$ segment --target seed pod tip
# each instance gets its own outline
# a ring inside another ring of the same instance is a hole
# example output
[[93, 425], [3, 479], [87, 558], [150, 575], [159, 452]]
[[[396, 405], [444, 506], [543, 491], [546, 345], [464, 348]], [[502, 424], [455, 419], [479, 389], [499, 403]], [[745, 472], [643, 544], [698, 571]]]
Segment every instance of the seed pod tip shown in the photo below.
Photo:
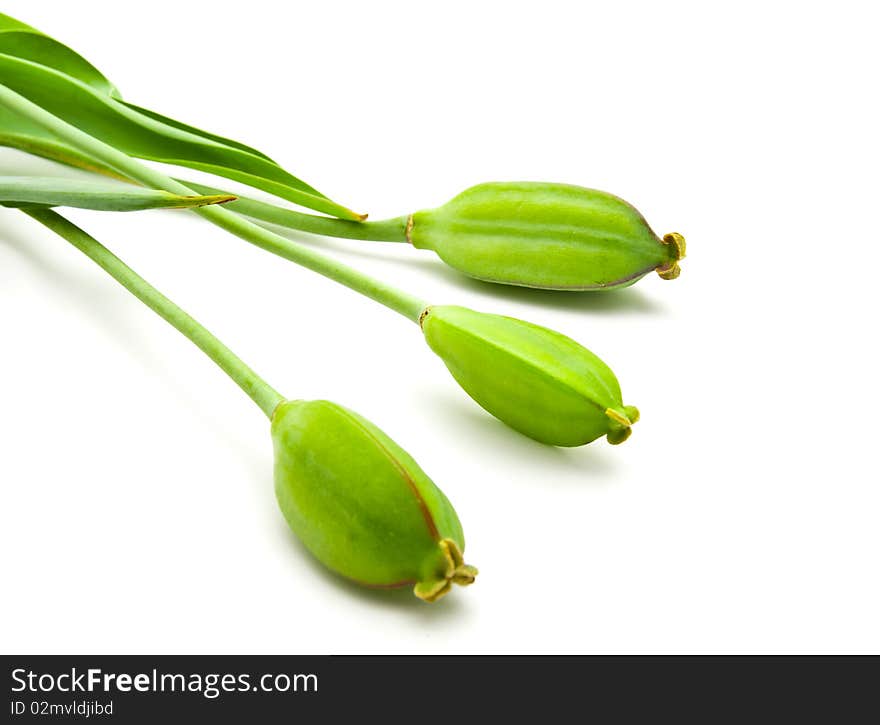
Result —
[[661, 265], [656, 268], [658, 275], [665, 280], [671, 280], [675, 279], [679, 276], [681, 271], [679, 261], [686, 256], [686, 244], [685, 239], [680, 233], [674, 232], [663, 236], [662, 243], [671, 247], [674, 255], [672, 259]]
[[453, 583], [462, 586], [467, 586], [473, 583], [479, 571], [474, 567], [465, 564], [458, 544], [453, 539], [445, 538], [437, 542], [442, 553], [444, 568], [441, 576], [417, 583], [414, 588], [414, 595], [426, 602], [434, 602], [441, 598], [450, 591]]
[[618, 445], [626, 441], [630, 436], [632, 432], [631, 426], [640, 419], [640, 414], [638, 409], [634, 406], [623, 406], [622, 411], [609, 408], [605, 410], [605, 414], [612, 422], [612, 426], [606, 436], [607, 441], [613, 445]]

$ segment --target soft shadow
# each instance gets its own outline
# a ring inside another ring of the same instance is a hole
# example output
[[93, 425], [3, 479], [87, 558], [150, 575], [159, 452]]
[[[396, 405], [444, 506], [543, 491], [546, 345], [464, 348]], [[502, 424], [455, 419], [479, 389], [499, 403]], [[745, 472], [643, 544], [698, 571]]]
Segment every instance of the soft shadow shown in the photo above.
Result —
[[446, 265], [439, 259], [429, 260], [433, 262], [434, 273], [462, 289], [513, 302], [527, 304], [548, 309], [582, 312], [593, 314], [626, 314], [663, 315], [667, 308], [639, 290], [632, 288], [594, 292], [586, 292], [547, 290], [499, 284], [473, 279], [462, 274]]
[[[120, 340], [125, 350], [149, 375], [162, 381], [191, 412], [200, 425], [213, 431], [224, 447], [238, 450], [245, 460], [249, 470], [262, 471], [265, 463], [263, 456], [257, 452], [256, 447], [248, 444], [236, 436], [214, 416], [206, 415], [202, 404], [193, 398], [188, 388], [182, 385], [171, 364], [165, 359], [157, 356], [152, 348], [144, 344], [143, 338], [137, 334], [137, 326], [122, 312], [123, 308], [118, 304], [121, 295], [126, 294], [122, 288], [101, 287], [86, 283], [82, 278], [39, 251], [33, 243], [7, 227], [0, 230], [0, 241], [53, 287], [62, 288], [73, 306], [94, 320], [115, 338]], [[91, 263], [83, 257], [84, 264]]]
[[407, 268], [420, 268], [441, 277], [451, 285], [461, 289], [498, 299], [527, 304], [549, 309], [566, 310], [596, 314], [625, 314], [662, 315], [667, 311], [666, 307], [634, 287], [596, 292], [585, 292], [546, 290], [493, 283], [471, 278], [448, 266], [432, 252], [409, 249], [410, 256], [402, 258], [391, 249], [409, 245], [341, 239], [309, 234], [270, 224], [263, 224], [268, 228], [283, 236], [320, 250], [335, 252], [352, 257], [375, 260]]
[[329, 570], [315, 558], [287, 526], [278, 526], [279, 534], [292, 552], [308, 566], [315, 575], [326, 583], [343, 591], [345, 595], [353, 598], [370, 607], [396, 610], [420, 621], [435, 622], [454, 619], [460, 621], [466, 609], [460, 598], [471, 594], [467, 590], [474, 586], [479, 586], [479, 580], [469, 587], [454, 586], [451, 592], [434, 603], [426, 603], [415, 596], [410, 586], [394, 590], [372, 589], [355, 583]]
[[[460, 395], [447, 395], [434, 390], [422, 391], [428, 411], [440, 428], [454, 431], [454, 435], [466, 441], [483, 455], [495, 457], [515, 468], [555, 471], [553, 476], [541, 476], [541, 486], [552, 480], [557, 483], [563, 479], [575, 478], [578, 483], [607, 486], [617, 465], [602, 441], [575, 448], [562, 448], [539, 443], [512, 429], [482, 409], [462, 391]], [[570, 475], [558, 476], [558, 472], [566, 472]]]

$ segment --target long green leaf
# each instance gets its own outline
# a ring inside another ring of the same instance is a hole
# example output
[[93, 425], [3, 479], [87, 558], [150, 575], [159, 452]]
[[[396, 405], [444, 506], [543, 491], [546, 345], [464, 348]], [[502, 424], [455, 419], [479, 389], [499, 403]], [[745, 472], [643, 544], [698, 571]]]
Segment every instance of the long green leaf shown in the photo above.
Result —
[[161, 208], [189, 208], [232, 201], [237, 197], [227, 194], [182, 196], [159, 190], [154, 190], [132, 185], [100, 181], [43, 177], [0, 176], [0, 205], [15, 207], [38, 206], [63, 206], [105, 211], [136, 211]]
[[151, 110], [141, 107], [117, 97], [117, 100], [129, 108], [154, 120], [166, 125], [217, 143], [235, 148], [263, 159], [277, 166], [277, 162], [270, 158], [260, 151], [234, 140], [213, 134], [175, 120]]
[[[114, 85], [87, 61], [66, 46], [34, 29], [0, 13], [0, 82], [30, 99], [50, 112], [132, 156], [199, 169], [241, 182], [314, 210], [342, 218], [358, 220], [363, 217], [334, 202], [278, 165], [264, 154], [240, 143], [200, 130], [122, 100]], [[11, 135], [20, 134], [21, 130], [9, 125], [0, 125], [0, 134]], [[7, 123], [7, 114], [0, 117], [0, 123]]]
[[118, 92], [110, 81], [88, 61], [71, 49], [34, 28], [0, 12], [0, 52], [27, 59], [40, 64], [48, 66], [73, 77], [101, 92], [110, 95]]
[[277, 165], [274, 161], [258, 150], [231, 139], [225, 138], [193, 127], [131, 103], [124, 100], [119, 90], [96, 68], [70, 48], [38, 30], [0, 12], [0, 52], [30, 60], [52, 68], [77, 79], [98, 91], [114, 98], [136, 111], [168, 125], [224, 145], [230, 146], [260, 157]]

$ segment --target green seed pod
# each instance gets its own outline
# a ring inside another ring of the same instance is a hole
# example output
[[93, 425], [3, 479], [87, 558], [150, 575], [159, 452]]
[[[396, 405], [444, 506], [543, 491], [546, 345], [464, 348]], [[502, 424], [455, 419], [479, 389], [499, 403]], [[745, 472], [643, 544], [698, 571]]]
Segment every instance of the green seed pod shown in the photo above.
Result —
[[674, 233], [658, 238], [638, 211], [622, 199], [604, 192], [571, 185], [534, 182], [494, 182], [473, 186], [439, 208], [417, 212], [408, 219], [406, 237], [416, 248], [433, 250], [449, 265], [474, 278], [497, 283], [556, 290], [597, 290], [627, 287], [655, 269], [663, 279], [675, 279], [680, 273], [678, 261], [685, 256], [685, 240], [680, 234]]
[[518, 431], [540, 442], [560, 446], [581, 446], [605, 435], [610, 443], [617, 444], [626, 440], [640, 415], [636, 407], [623, 405], [619, 383], [610, 368], [591, 352], [570, 338], [549, 329], [509, 317], [478, 312], [458, 306], [434, 306], [424, 309], [420, 321], [428, 346], [441, 357], [455, 379], [468, 394], [487, 411]]
[[323, 564], [344, 576], [374, 588], [396, 588], [413, 585], [417, 597], [432, 602], [449, 592], [452, 583], [467, 585], [473, 582], [478, 570], [463, 563], [464, 539], [461, 524], [450, 502], [410, 456], [377, 427], [352, 411], [327, 401], [287, 401], [278, 406], [272, 420], [272, 434], [275, 452], [275, 487], [278, 503], [291, 529]]

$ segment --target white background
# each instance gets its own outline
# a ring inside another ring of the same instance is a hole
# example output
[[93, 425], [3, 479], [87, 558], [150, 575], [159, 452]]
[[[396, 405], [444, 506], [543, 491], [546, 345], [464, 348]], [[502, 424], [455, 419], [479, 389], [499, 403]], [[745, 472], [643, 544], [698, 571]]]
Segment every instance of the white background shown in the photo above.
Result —
[[[872, 3], [696, 2], [399, 2], [55, 2], [7, 0], [3, 10], [74, 46], [113, 79], [128, 100], [258, 146], [327, 194], [381, 219], [440, 204], [473, 183], [490, 180], [555, 180], [610, 190], [635, 204], [659, 232], [681, 231], [690, 245], [680, 280], [646, 279], [630, 290], [602, 295], [537, 292], [476, 284], [447, 269], [432, 254], [396, 246], [311, 239], [331, 254], [434, 301], [512, 314], [568, 333], [605, 358], [644, 417], [626, 445], [553, 450], [519, 436], [483, 412], [459, 389], [411, 323], [370, 301], [231, 237], [187, 212], [68, 214], [201, 320], [287, 396], [336, 400], [366, 415], [408, 449], [453, 501], [468, 533], [468, 559], [482, 570], [477, 583], [429, 606], [411, 596], [359, 590], [317, 566], [287, 529], [272, 496], [270, 439], [266, 419], [202, 354], [73, 249], [13, 209], [0, 212], [0, 543], [3, 561], [0, 639], [8, 652], [213, 652], [292, 653], [391, 652], [880, 651], [877, 301], [878, 231], [877, 51]], [[70, 172], [4, 150], [0, 171]]]

